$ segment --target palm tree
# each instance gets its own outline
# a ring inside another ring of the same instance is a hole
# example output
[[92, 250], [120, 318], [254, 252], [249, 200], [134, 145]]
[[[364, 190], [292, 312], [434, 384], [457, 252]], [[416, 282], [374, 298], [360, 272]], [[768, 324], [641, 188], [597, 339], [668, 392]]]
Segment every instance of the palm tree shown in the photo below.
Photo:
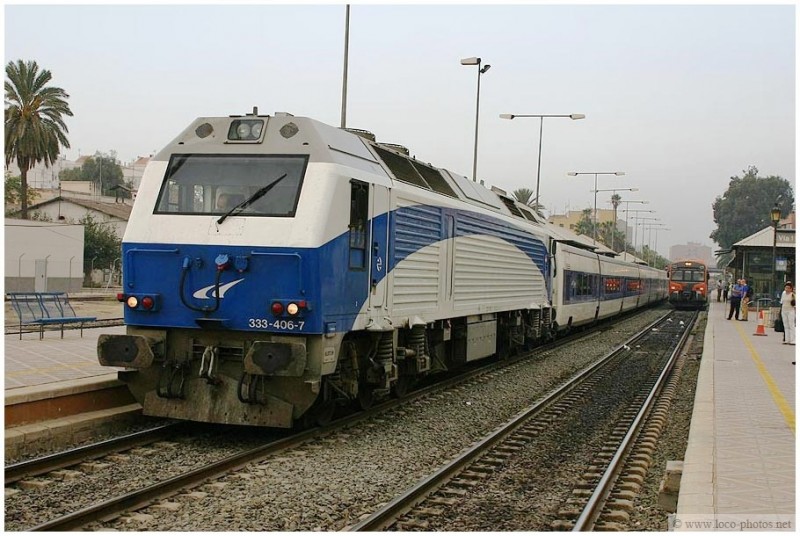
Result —
[[5, 98], [5, 162], [7, 167], [15, 159], [20, 170], [20, 187], [21, 217], [27, 220], [28, 200], [27, 172], [42, 160], [47, 167], [56, 162], [62, 145], [66, 148], [70, 147], [66, 134], [68, 130], [62, 116], [73, 116], [66, 100], [70, 97], [63, 89], [46, 85], [51, 81], [52, 76], [49, 70], [40, 70], [37, 62], [17, 60], [6, 65]]
[[[611, 202], [613, 207], [613, 219], [612, 236], [612, 240], [611, 249], [614, 250], [614, 234], [617, 228], [617, 211], [618, 207], [621, 203], [621, 196], [615, 192], [614, 192], [611, 198]], [[624, 251], [624, 244], [623, 249]]]
[[535, 200], [532, 199], [534, 193], [531, 189], [527, 188], [520, 188], [513, 191], [512, 195], [515, 200], [528, 206], [531, 206], [530, 203]]
[[517, 201], [526, 205], [527, 206], [532, 208], [541, 218], [545, 219], [545, 217], [540, 209], [544, 206], [540, 204], [533, 198], [534, 192], [530, 189], [525, 187], [514, 190], [512, 193], [512, 197]]

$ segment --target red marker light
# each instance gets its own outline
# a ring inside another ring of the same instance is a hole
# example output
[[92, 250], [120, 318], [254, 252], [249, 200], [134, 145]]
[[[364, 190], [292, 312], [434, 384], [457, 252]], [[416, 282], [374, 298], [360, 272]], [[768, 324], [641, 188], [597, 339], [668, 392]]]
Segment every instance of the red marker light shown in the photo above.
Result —
[[152, 297], [146, 296], [147, 297], [143, 297], [141, 301], [141, 305], [144, 309], [148, 310], [152, 309], [154, 305], [154, 301]]
[[277, 316], [282, 314], [284, 310], [284, 307], [282, 303], [278, 302], [273, 302], [271, 306], [271, 311], [273, 315]]
[[125, 300], [125, 294], [123, 293], [117, 293], [116, 298], [119, 302], [124, 302]]

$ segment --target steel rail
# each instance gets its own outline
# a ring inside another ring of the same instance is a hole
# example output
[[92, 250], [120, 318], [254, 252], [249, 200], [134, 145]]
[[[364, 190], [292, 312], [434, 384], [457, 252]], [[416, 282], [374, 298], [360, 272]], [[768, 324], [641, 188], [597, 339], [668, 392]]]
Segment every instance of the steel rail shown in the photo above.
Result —
[[409, 488], [400, 495], [357, 524], [344, 528], [348, 531], [382, 531], [389, 527], [400, 517], [424, 500], [430, 494], [485, 454], [491, 448], [500, 443], [531, 419], [539, 414], [559, 400], [612, 361], [633, 343], [647, 335], [653, 327], [661, 324], [673, 312], [668, 312], [593, 364], [581, 370], [559, 387], [555, 389], [518, 414], [494, 432], [464, 451], [456, 458], [431, 475]]
[[39, 475], [111, 454], [165, 439], [178, 431], [186, 423], [171, 423], [119, 437], [32, 459], [5, 466], [4, 470], [6, 487], [22, 479]]
[[683, 350], [687, 340], [700, 314], [696, 312], [687, 326], [670, 357], [652, 388], [647, 398], [644, 402], [594, 491], [574, 525], [572, 532], [591, 531], [602, 511], [627, 458], [628, 453], [634, 444], [640, 430], [657, 398], [664, 387], [678, 357]]

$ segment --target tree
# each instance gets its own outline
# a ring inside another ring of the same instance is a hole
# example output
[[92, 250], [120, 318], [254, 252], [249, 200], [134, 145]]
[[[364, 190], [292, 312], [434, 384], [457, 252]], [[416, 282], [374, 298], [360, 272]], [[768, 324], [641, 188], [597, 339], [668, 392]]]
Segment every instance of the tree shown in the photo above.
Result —
[[794, 208], [795, 199], [790, 182], [778, 176], [758, 177], [758, 169], [750, 165], [741, 178], [737, 176], [731, 177], [728, 189], [722, 196], [718, 196], [712, 205], [714, 218], [717, 228], [709, 235], [724, 250], [730, 249], [734, 243], [772, 224], [770, 218], [770, 212], [777, 201], [781, 210], [782, 217], [786, 217]]
[[84, 259], [86, 263], [90, 263], [94, 266], [112, 266], [114, 261], [121, 256], [121, 240], [116, 234], [114, 228], [97, 221], [89, 214], [88, 214], [78, 222], [84, 225]]
[[46, 85], [53, 79], [50, 71], [45, 69], [40, 72], [38, 64], [34, 61], [19, 61], [6, 64], [5, 99], [5, 162], [7, 167], [15, 160], [20, 170], [20, 191], [21, 217], [27, 220], [28, 202], [27, 172], [38, 163], [44, 162], [47, 167], [56, 162], [62, 145], [66, 148], [70, 147], [67, 137], [68, 130], [63, 117], [73, 115], [66, 100], [70, 97], [63, 89]]
[[530, 203], [535, 200], [532, 199], [534, 193], [531, 189], [527, 188], [520, 188], [512, 191], [512, 197], [517, 201], [530, 207]]
[[614, 192], [611, 198], [611, 202], [613, 207], [613, 225], [611, 245], [612, 249], [616, 250], [615, 245], [615, 234], [617, 234], [617, 211], [618, 207], [621, 203], [621, 196], [615, 192]]
[[533, 199], [534, 192], [528, 188], [520, 188], [513, 191], [512, 194], [513, 199], [530, 207], [541, 217], [545, 218], [541, 210], [544, 206], [537, 203], [535, 199]]
[[[94, 183], [99, 190], [101, 190], [101, 195], [114, 195], [114, 188], [120, 186], [127, 186], [122, 169], [117, 160], [116, 153], [113, 151], [108, 155], [97, 152], [94, 156], [87, 159], [80, 168], [76, 169], [62, 171], [59, 176], [60, 180], [65, 181], [90, 181]], [[121, 197], [130, 197], [129, 193], [123, 190], [119, 193]]]
[[[10, 206], [14, 207], [20, 202], [21, 194], [21, 180], [19, 176], [12, 176], [10, 172], [6, 171], [4, 185], [5, 185], [4, 194], [4, 200], [7, 207]], [[34, 190], [28, 192], [28, 198], [29, 202], [35, 202], [39, 197], [39, 193]], [[9, 212], [12, 213], [16, 211], [13, 207]]]
[[594, 236], [594, 224], [592, 220], [592, 208], [587, 208], [582, 211], [581, 217], [574, 229], [575, 233], [581, 235], [592, 237]]

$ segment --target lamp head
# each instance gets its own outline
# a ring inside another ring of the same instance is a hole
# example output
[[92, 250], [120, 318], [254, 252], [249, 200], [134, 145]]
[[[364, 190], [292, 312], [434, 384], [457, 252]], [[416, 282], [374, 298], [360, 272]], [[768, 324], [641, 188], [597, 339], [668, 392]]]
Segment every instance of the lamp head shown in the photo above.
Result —
[[618, 176], [624, 176], [625, 174], [625, 172], [621, 172], [620, 171], [613, 173]]
[[482, 74], [489, 70], [491, 66], [490, 64], [486, 64], [480, 71], [481, 75]]
[[570, 114], [570, 119], [574, 120], [583, 119], [586, 117], [585, 114]]
[[567, 175], [570, 176], [576, 176], [579, 174], [576, 172], [568, 172]]
[[781, 215], [781, 210], [776, 203], [774, 207], [772, 209], [770, 213], [770, 217], [773, 224], [776, 225], [780, 221]]
[[500, 116], [499, 117], [503, 119], [507, 119], [511, 120], [514, 119], [515, 115], [511, 114], [500, 114]]
[[471, 58], [467, 58], [461, 59], [461, 64], [464, 65], [479, 65], [481, 62], [481, 58], [475, 57], [469, 57]]

